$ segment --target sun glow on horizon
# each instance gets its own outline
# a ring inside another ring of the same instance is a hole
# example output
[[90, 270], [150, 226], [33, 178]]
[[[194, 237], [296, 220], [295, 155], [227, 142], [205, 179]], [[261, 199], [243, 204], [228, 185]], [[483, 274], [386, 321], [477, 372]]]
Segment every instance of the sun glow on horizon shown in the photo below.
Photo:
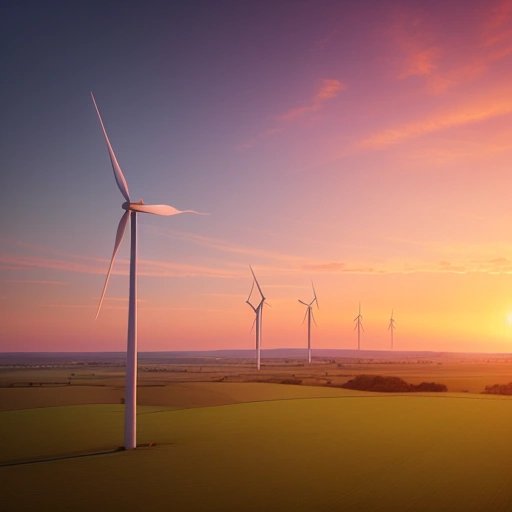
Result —
[[[19, 45], [19, 31], [5, 33], [13, 45], [4, 65], [6, 76], [20, 77], [20, 63], [53, 63], [58, 76], [39, 66], [24, 66], [22, 88], [17, 80], [7, 83], [4, 150], [1, 155], [5, 191], [0, 256], [2, 350], [124, 349], [129, 256], [128, 243], [120, 247], [102, 317], [92, 326], [118, 223], [118, 195], [88, 90], [94, 88], [115, 153], [138, 197], [212, 213], [206, 217], [141, 218], [139, 226], [139, 341], [142, 350], [253, 348], [250, 311], [244, 302], [250, 289], [252, 265], [273, 308], [265, 311], [261, 348], [303, 346], [305, 333], [296, 299], [307, 297], [313, 279], [321, 303], [312, 335], [312, 348], [352, 348], [356, 342], [352, 323], [361, 300], [364, 323], [363, 348], [384, 349], [389, 345], [388, 314], [395, 307], [397, 348], [409, 350], [508, 351], [512, 324], [512, 238], [510, 234], [512, 174], [512, 5], [511, 0], [428, 2], [374, 2], [367, 4], [331, 2], [284, 4], [278, 8], [248, 2], [234, 10], [219, 6], [203, 17], [188, 3], [163, 8], [157, 17], [146, 8], [142, 25], [132, 9], [117, 13], [115, 40], [107, 16], [92, 3], [86, 6], [88, 25], [75, 23], [72, 38], [60, 21], [76, 14], [67, 7], [57, 19], [44, 10], [13, 7], [35, 45]], [[98, 51], [91, 60], [90, 34], [93, 30]], [[126, 59], [118, 59], [117, 46], [126, 48]]]

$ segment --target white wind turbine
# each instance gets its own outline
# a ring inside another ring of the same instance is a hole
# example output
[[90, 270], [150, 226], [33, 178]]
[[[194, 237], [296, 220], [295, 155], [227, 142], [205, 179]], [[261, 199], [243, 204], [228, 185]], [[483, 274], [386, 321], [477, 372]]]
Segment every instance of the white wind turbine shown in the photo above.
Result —
[[392, 311], [389, 324], [388, 329], [390, 332], [391, 350], [393, 350], [394, 346], [394, 333], [395, 325], [394, 314], [394, 310], [392, 310]]
[[361, 329], [362, 329], [364, 333], [364, 328], [362, 324], [362, 317], [363, 319], [361, 312], [361, 305], [359, 302], [359, 312], [354, 321], [356, 324], [354, 329], [357, 329], [358, 335], [358, 349], [359, 351], [361, 347], [360, 343], [360, 339]]
[[[248, 298], [246, 302], [251, 308], [255, 314], [255, 319], [253, 324], [256, 328], [256, 347], [257, 369], [260, 370], [261, 364], [261, 343], [262, 321], [262, 316], [263, 308], [266, 299], [264, 295], [258, 282], [254, 272], [250, 265], [250, 269], [253, 276], [253, 281], [250, 292]], [[256, 284], [258, 290], [261, 298], [259, 303], [255, 306], [250, 302], [251, 296], [253, 292], [254, 288], [254, 284]]]
[[312, 282], [312, 288], [314, 297], [312, 301], [307, 303], [299, 299], [298, 298], [298, 302], [306, 306], [307, 309], [304, 318], [303, 323], [307, 316], [308, 322], [308, 332], [308, 361], [310, 365], [312, 358], [311, 345], [311, 319], [316, 324], [313, 313], [312, 307], [315, 302], [318, 309], [319, 309], [319, 306], [317, 298], [315, 288]]
[[125, 211], [120, 220], [117, 230], [113, 252], [100, 299], [96, 316], [98, 317], [102, 304], [116, 254], [122, 241], [129, 217], [131, 220], [130, 270], [129, 287], [129, 303], [127, 349], [125, 407], [125, 421], [124, 444], [125, 449], [136, 449], [136, 402], [137, 380], [137, 213], [147, 213], [166, 216], [175, 215], [183, 213], [199, 213], [191, 210], [181, 211], [169, 205], [147, 205], [141, 200], [137, 202], [131, 201], [126, 180], [120, 167], [110, 142], [92, 91], [91, 95], [104, 136], [112, 166], [116, 183], [125, 200], [122, 207]]

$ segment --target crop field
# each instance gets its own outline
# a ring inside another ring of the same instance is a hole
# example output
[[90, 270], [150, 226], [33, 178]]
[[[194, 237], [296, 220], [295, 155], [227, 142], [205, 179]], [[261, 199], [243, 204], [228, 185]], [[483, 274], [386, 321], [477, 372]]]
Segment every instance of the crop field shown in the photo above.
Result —
[[[112, 510], [247, 511], [279, 510], [308, 511], [503, 511], [512, 511], [512, 445], [509, 434], [512, 423], [512, 398], [478, 394], [485, 385], [512, 381], [510, 361], [450, 360], [438, 361], [318, 361], [310, 368], [295, 360], [266, 362], [261, 373], [256, 372], [249, 362], [224, 361], [153, 364], [141, 365], [139, 376], [138, 441], [141, 447], [131, 452], [117, 450], [123, 441], [123, 368], [115, 365], [7, 365], [0, 369], [0, 476], [2, 483], [1, 511], [37, 510], [68, 511]], [[361, 392], [319, 384], [326, 379], [341, 383], [362, 372], [399, 376], [412, 383], [435, 380], [449, 385], [449, 393], [394, 394]], [[292, 380], [296, 385], [278, 383]], [[304, 384], [312, 379], [317, 385]]]
[[[3, 464], [44, 457], [57, 459], [0, 467], [3, 493], [1, 510], [141, 510], [249, 510], [315, 510], [508, 511], [512, 509], [512, 444], [510, 440], [510, 425], [512, 421], [512, 400], [506, 398], [465, 396], [373, 396], [360, 392], [348, 392], [342, 397], [287, 399], [176, 410], [142, 406], [139, 411], [139, 443], [157, 443], [131, 452], [100, 453], [122, 444], [122, 405], [71, 406], [0, 412], [0, 451]], [[83, 451], [98, 454], [78, 457]]]

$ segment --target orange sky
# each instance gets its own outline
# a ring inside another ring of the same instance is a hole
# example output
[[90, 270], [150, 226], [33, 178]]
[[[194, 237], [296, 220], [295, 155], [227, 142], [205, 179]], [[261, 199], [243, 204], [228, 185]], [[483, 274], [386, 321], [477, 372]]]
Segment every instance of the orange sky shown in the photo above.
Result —
[[363, 349], [386, 349], [389, 344], [388, 322], [392, 308], [395, 312], [397, 349], [418, 350], [509, 352], [512, 345], [512, 201], [512, 0], [485, 2], [369, 2], [362, 5], [325, 2], [272, 8], [269, 3], [237, 9], [145, 11], [146, 28], [133, 32], [138, 13], [122, 13], [115, 35], [100, 30], [105, 22], [91, 6], [89, 21], [101, 35], [93, 62], [83, 48], [92, 28], [77, 26], [72, 35], [59, 20], [49, 19], [46, 29], [33, 11], [9, 13], [25, 19], [25, 34], [37, 43], [31, 49], [16, 43], [7, 69], [16, 80], [23, 64], [57, 62], [55, 77], [48, 66], [31, 67], [31, 80], [12, 90], [5, 120], [10, 127], [4, 157], [6, 199], [2, 205], [0, 351], [45, 351], [124, 350], [126, 337], [128, 241], [122, 246], [100, 318], [94, 317], [123, 201], [117, 190], [88, 90], [93, 87], [115, 150], [134, 197], [209, 212], [209, 217], [140, 218], [139, 350], [253, 348], [252, 312], [244, 302], [252, 284], [248, 264], [253, 266], [272, 307], [264, 311], [263, 347], [305, 347], [304, 311], [296, 299], [310, 300], [310, 280], [315, 281], [320, 305], [313, 334], [314, 348], [355, 348], [357, 343], [353, 322], [360, 300], [364, 322]]

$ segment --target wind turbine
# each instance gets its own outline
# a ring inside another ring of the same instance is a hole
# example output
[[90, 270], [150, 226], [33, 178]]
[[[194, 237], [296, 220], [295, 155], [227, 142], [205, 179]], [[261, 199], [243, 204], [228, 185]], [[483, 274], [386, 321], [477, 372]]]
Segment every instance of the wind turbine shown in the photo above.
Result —
[[306, 311], [303, 322], [307, 316], [308, 322], [308, 363], [311, 364], [311, 319], [316, 324], [313, 313], [312, 307], [315, 302], [318, 309], [319, 309], [318, 301], [313, 283], [312, 284], [313, 295], [314, 297], [311, 302], [307, 303], [299, 299], [298, 298], [298, 302], [306, 306]]
[[[246, 302], [251, 308], [255, 314], [255, 319], [253, 324], [256, 328], [256, 347], [257, 369], [260, 370], [261, 364], [261, 341], [262, 321], [262, 317], [263, 307], [265, 303], [265, 297], [258, 282], [254, 272], [251, 266], [249, 266], [253, 277], [253, 281], [250, 292], [248, 298]], [[259, 303], [255, 306], [250, 302], [251, 296], [253, 292], [255, 283], [258, 290], [261, 298]]]
[[125, 211], [120, 220], [117, 230], [113, 252], [100, 299], [96, 316], [98, 317], [106, 291], [114, 260], [124, 235], [129, 217], [131, 221], [129, 299], [126, 375], [125, 406], [125, 421], [124, 444], [125, 449], [136, 449], [136, 403], [137, 381], [137, 213], [147, 213], [164, 216], [176, 215], [183, 213], [199, 213], [191, 210], [185, 210], [181, 211], [169, 205], [154, 204], [148, 205], [141, 200], [137, 202], [131, 201], [127, 183], [109, 139], [99, 110], [92, 92], [90, 93], [96, 110], [106, 143], [116, 183], [125, 201], [121, 206]]
[[364, 333], [364, 328], [362, 324], [362, 317], [363, 319], [361, 312], [361, 305], [359, 302], [359, 312], [354, 321], [356, 324], [354, 329], [357, 329], [358, 335], [358, 350], [360, 350], [360, 337], [361, 329], [362, 329]]
[[395, 321], [393, 316], [394, 312], [393, 309], [392, 311], [388, 328], [390, 331], [391, 350], [393, 350], [394, 346], [394, 337]]

